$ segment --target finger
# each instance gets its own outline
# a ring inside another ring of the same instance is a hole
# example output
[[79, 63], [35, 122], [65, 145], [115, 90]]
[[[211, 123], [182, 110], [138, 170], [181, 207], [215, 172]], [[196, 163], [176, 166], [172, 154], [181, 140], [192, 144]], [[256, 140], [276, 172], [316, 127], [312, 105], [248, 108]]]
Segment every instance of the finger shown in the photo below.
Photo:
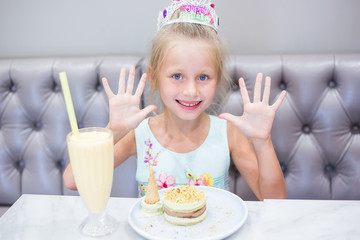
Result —
[[157, 110], [158, 108], [158, 107], [154, 105], [150, 105], [141, 110], [141, 118], [144, 119], [152, 112]]
[[219, 115], [219, 118], [229, 121], [235, 124], [235, 121], [236, 123], [238, 117], [235, 116], [229, 113], [223, 113]]
[[280, 95], [276, 101], [271, 107], [272, 107], [276, 112], [285, 98], [286, 94], [286, 92], [287, 91], [283, 90]]
[[266, 104], [267, 106], [269, 103], [270, 94], [271, 86], [271, 79], [268, 75], [265, 79], [265, 83], [264, 88], [263, 98], [262, 102]]
[[262, 73], [258, 73], [256, 79], [254, 89], [254, 102], [260, 102], [261, 94], [261, 88], [263, 75]]
[[132, 66], [130, 68], [128, 80], [127, 85], [126, 93], [132, 94], [134, 85], [135, 73], [135, 68], [136, 67]]
[[102, 83], [105, 91], [108, 97], [109, 98], [113, 96], [114, 96], [114, 95], [110, 87], [106, 78], [104, 76], [102, 79]]
[[125, 91], [125, 86], [126, 70], [127, 72], [126, 68], [121, 68], [119, 79], [118, 94], [120, 93], [124, 93]]
[[135, 93], [135, 96], [140, 97], [143, 93], [145, 86], [145, 84], [147, 79], [147, 75], [148, 74], [144, 73], [141, 78], [139, 82], [138, 86]]
[[243, 101], [243, 104], [246, 104], [250, 102], [250, 100], [246, 86], [245, 82], [243, 78], [240, 78], [239, 80], [239, 84], [241, 96]]

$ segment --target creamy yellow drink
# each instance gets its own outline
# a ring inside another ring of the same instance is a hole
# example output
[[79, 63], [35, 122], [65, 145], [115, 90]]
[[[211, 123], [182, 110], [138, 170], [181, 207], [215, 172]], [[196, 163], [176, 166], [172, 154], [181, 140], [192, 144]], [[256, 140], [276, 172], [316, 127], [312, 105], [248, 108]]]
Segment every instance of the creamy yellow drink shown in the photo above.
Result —
[[67, 138], [68, 150], [73, 173], [78, 191], [88, 209], [93, 213], [99, 213], [103, 211], [106, 205], [110, 195], [112, 186], [114, 166], [113, 136], [111, 131], [104, 128], [85, 128], [80, 130], [80, 135], [76, 136], [71, 133], [68, 134]]

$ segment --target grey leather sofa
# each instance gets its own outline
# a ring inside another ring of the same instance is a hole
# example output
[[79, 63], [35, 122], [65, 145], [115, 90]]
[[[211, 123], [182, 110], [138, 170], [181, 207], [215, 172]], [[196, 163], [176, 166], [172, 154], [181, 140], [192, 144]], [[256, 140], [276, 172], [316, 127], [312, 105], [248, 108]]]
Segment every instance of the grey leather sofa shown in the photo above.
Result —
[[[227, 65], [230, 75], [234, 82], [222, 104], [219, 111], [225, 111], [240, 115], [242, 111], [242, 102], [237, 83], [238, 77], [244, 77], [251, 94], [256, 74], [261, 72], [272, 77], [272, 99], [276, 98], [282, 89], [287, 90], [287, 97], [278, 111], [272, 130], [272, 138], [286, 182], [288, 198], [297, 199], [360, 199], [360, 54], [341, 55], [231, 56]], [[134, 56], [103, 56], [97, 57], [78, 58], [74, 57], [62, 58], [0, 59], [0, 205], [11, 205], [23, 194], [57, 194], [72, 195], [77, 193], [66, 189], [62, 181], [62, 173], [69, 160], [66, 145], [65, 138], [70, 128], [59, 80], [58, 73], [63, 71], [67, 73], [79, 127], [106, 126], [108, 119], [108, 103], [100, 80], [103, 76], [107, 77], [113, 90], [116, 91], [119, 72], [121, 67], [137, 66], [138, 77], [146, 70], [143, 58]], [[137, 197], [137, 191], [135, 178], [136, 160], [132, 158], [116, 169], [115, 174], [112, 196]], [[254, 196], [233, 165], [230, 171], [231, 191], [246, 200], [255, 200]], [[148, 92], [145, 91], [142, 106], [147, 103]]]

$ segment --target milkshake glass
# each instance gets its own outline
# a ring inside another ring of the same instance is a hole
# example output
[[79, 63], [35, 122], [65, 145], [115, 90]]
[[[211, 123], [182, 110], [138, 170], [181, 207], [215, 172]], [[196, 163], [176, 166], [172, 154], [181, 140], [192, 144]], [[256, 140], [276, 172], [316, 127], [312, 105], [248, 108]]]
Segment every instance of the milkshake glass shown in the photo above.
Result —
[[79, 226], [81, 232], [86, 235], [95, 237], [108, 235], [115, 230], [118, 224], [116, 220], [105, 213], [105, 208], [109, 199], [112, 187], [114, 167], [114, 158], [113, 135], [111, 131], [105, 128], [92, 127], [79, 129], [79, 134], [76, 135], [71, 132], [67, 135], [67, 141], [68, 151], [76, 185], [80, 195], [91, 215], [85, 219]]

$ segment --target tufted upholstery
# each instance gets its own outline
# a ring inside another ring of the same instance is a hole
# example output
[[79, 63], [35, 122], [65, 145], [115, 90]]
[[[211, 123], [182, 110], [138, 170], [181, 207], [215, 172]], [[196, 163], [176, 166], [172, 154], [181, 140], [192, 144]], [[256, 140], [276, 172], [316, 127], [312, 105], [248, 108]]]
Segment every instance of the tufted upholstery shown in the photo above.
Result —
[[[323, 55], [307, 56], [239, 56], [234, 58], [230, 63], [230, 73], [233, 79], [237, 79], [241, 76], [245, 78], [248, 89], [253, 87], [256, 72], [261, 72], [272, 77], [272, 99], [276, 98], [283, 88], [288, 92], [287, 96], [277, 113], [272, 130], [272, 138], [285, 178], [288, 198], [317, 199], [360, 199], [360, 136], [359, 132], [360, 116], [360, 96], [357, 92], [360, 88], [360, 55]], [[238, 93], [237, 86], [234, 91], [230, 91], [229, 97], [224, 105], [223, 111], [233, 111], [237, 114], [241, 114], [242, 109], [235, 106], [241, 100]], [[235, 177], [235, 193], [253, 199], [253, 194], [249, 190], [245, 192], [246, 186], [242, 178]]]
[[[64, 187], [62, 180], [62, 173], [69, 161], [66, 146], [65, 138], [70, 129], [68, 118], [59, 80], [58, 73], [65, 70], [67, 73], [77, 119], [79, 127], [104, 126], [108, 123], [108, 104], [106, 95], [100, 83], [101, 76], [106, 76], [112, 89], [117, 90], [117, 82], [120, 68], [136, 65], [140, 58], [131, 56], [125, 57], [36, 59], [0, 60], [0, 204], [11, 204], [23, 193], [50, 194], [76, 194]], [[136, 196], [137, 194], [134, 172], [136, 168], [135, 161], [128, 161], [117, 169], [114, 180], [119, 184], [114, 185], [113, 195], [120, 196]]]
[[[272, 99], [276, 98], [283, 88], [288, 91], [287, 97], [278, 111], [272, 131], [272, 138], [285, 178], [289, 198], [314, 199], [360, 199], [360, 95], [356, 92], [360, 87], [360, 55], [296, 55], [274, 56], [232, 56], [229, 60], [227, 67], [234, 82], [218, 112], [230, 112], [239, 116], [242, 112], [242, 102], [236, 82], [240, 76], [244, 77], [250, 93], [252, 92], [256, 73], [261, 72], [272, 77]], [[70, 129], [58, 76], [59, 71], [66, 71], [68, 77], [79, 127], [98, 126], [105, 126], [108, 120], [108, 110], [107, 99], [100, 82], [101, 77], [106, 76], [113, 91], [117, 91], [117, 82], [120, 68], [137, 65], [138, 76], [147, 69], [142, 58], [134, 56], [116, 56], [112, 57], [17, 59], [0, 59], [0, 205], [12, 204], [22, 193], [55, 194], [77, 194], [64, 188], [61, 175], [69, 160], [66, 148], [65, 138]], [[112, 196], [137, 197], [135, 177], [136, 161], [132, 159], [127, 161], [115, 170], [114, 182]], [[230, 173], [231, 190], [246, 200], [256, 199], [234, 167], [232, 166]], [[146, 91], [142, 104], [148, 104]]]

